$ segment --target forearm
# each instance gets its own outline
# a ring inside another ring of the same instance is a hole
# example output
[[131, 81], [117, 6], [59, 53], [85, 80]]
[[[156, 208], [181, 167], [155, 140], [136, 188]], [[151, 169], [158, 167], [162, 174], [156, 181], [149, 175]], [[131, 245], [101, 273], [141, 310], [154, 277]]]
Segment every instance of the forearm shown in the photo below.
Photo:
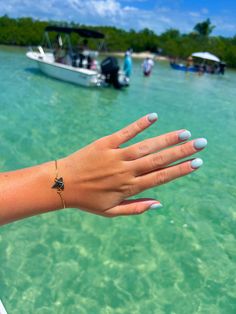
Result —
[[14, 171], [2, 173], [0, 175], [0, 225], [23, 218], [58, 209], [63, 207], [60, 197], [57, 193], [57, 191], [51, 188], [54, 182], [55, 174], [55, 162], [53, 161], [32, 167]]

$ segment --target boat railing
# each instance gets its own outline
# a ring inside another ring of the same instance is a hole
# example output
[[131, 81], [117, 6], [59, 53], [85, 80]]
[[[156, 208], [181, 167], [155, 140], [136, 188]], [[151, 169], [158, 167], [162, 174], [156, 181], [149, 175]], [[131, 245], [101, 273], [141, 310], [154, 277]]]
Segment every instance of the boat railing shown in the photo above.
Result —
[[45, 53], [42, 47], [43, 46], [39, 46], [37, 47], [42, 57], [46, 56], [45, 55]]

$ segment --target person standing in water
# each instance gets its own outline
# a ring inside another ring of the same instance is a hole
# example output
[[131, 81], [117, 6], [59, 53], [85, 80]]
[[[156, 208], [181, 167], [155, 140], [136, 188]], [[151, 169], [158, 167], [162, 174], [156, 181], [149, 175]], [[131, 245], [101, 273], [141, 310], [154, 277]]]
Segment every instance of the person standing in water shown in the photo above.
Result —
[[131, 74], [132, 70], [132, 49], [130, 49], [126, 51], [124, 61], [123, 70], [125, 74], [126, 80], [129, 81], [130, 79]]
[[145, 59], [142, 65], [143, 69], [143, 72], [144, 76], [150, 76], [152, 69], [154, 65], [154, 61], [149, 57], [145, 58]]

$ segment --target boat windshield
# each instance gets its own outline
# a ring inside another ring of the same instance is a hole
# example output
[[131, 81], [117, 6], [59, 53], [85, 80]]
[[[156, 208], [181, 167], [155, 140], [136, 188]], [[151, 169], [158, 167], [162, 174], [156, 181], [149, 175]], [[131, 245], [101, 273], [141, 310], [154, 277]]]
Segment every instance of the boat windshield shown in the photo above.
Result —
[[49, 49], [53, 51], [55, 62], [71, 65], [75, 67], [85, 68], [90, 69], [95, 69], [97, 65], [96, 60], [98, 56], [98, 52], [103, 48], [104, 44], [101, 40], [105, 38], [104, 34], [94, 30], [83, 28], [79, 28], [58, 26], [50, 25], [45, 28], [45, 33], [46, 45]]

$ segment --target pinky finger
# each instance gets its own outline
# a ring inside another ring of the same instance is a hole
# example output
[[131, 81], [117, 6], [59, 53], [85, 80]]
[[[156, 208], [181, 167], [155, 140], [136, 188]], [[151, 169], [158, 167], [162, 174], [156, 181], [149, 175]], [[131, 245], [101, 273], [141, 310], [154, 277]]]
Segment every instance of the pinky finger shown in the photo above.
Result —
[[195, 159], [187, 161], [156, 171], [150, 173], [142, 176], [137, 177], [138, 181], [138, 188], [139, 192], [140, 192], [147, 189], [164, 184], [173, 180], [180, 177], [187, 175], [192, 172], [198, 169], [203, 163], [202, 159], [198, 158]]
[[155, 200], [149, 199], [138, 199], [134, 200], [128, 200], [124, 201], [117, 206], [114, 207], [108, 210], [104, 213], [104, 216], [111, 217], [113, 217], [123, 215], [136, 215], [141, 214], [148, 210], [153, 210], [158, 209], [163, 207], [161, 203]]

